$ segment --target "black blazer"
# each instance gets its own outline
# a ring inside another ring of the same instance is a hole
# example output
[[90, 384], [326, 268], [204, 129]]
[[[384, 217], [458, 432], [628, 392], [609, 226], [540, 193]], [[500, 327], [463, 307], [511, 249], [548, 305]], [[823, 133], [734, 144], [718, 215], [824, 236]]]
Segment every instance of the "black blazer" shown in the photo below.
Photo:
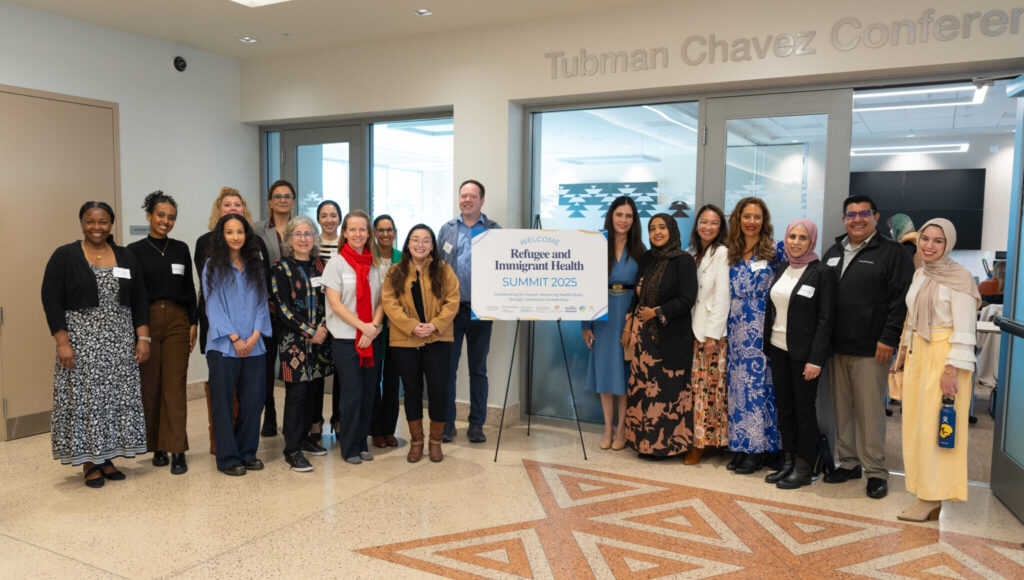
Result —
[[[44, 271], [41, 292], [42, 303], [51, 334], [67, 329], [65, 312], [99, 306], [98, 286], [78, 240], [57, 248], [51, 256]], [[119, 278], [119, 303], [130, 307], [135, 328], [148, 324], [149, 305], [142, 270], [135, 256], [126, 247], [112, 245], [118, 267], [130, 269], [130, 279]]]
[[[685, 253], [668, 261], [658, 292], [657, 305], [666, 319], [666, 323], [663, 327], [658, 318], [648, 320], [647, 325], [656, 325], [664, 367], [671, 369], [688, 369], [692, 367], [693, 351], [693, 339], [691, 309], [696, 300], [698, 287], [696, 262], [690, 254]], [[649, 251], [640, 258], [636, 283], [640, 283], [648, 269], [655, 262], [653, 252]], [[639, 296], [634, 292], [629, 312], [634, 314], [639, 302]]]
[[[821, 367], [831, 353], [831, 343], [837, 287], [837, 280], [834, 270], [817, 259], [806, 266], [790, 296], [787, 314], [786, 329], [786, 338], [787, 350], [791, 359], [805, 362]], [[770, 348], [772, 327], [776, 317], [776, 310], [769, 291], [766, 307], [763, 334], [763, 348], [767, 354]], [[777, 283], [783, 273], [789, 266], [788, 261], [777, 265], [776, 274], [772, 287]], [[799, 294], [802, 288], [805, 293], [814, 290], [811, 297]]]

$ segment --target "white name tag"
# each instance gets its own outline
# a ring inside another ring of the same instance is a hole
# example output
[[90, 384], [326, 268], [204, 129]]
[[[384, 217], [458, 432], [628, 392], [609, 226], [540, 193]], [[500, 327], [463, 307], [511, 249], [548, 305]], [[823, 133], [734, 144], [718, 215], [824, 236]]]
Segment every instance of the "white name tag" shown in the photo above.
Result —
[[117, 278], [127, 279], [131, 279], [130, 271], [128, 268], [114, 267], [113, 270], [113, 275]]
[[451, 253], [451, 252], [453, 248], [452, 244], [449, 242], [445, 242], [443, 246], [443, 251], [446, 253]]
[[804, 297], [811, 298], [814, 296], [815, 288], [810, 286], [805, 285], [800, 287], [800, 288], [797, 292], [797, 294]]
[[837, 266], [840, 260], [840, 258], [838, 257], [834, 257], [827, 260], [827, 266], [832, 267]]
[[751, 262], [750, 263], [750, 267], [752, 271], [759, 271], [764, 269], [768, 266], [768, 262], [765, 260], [756, 260]]
[[185, 264], [171, 264], [172, 275], [185, 275]]
[[322, 277], [317, 276], [319, 277], [314, 277], [310, 278], [310, 282], [313, 288], [320, 288], [322, 285]]

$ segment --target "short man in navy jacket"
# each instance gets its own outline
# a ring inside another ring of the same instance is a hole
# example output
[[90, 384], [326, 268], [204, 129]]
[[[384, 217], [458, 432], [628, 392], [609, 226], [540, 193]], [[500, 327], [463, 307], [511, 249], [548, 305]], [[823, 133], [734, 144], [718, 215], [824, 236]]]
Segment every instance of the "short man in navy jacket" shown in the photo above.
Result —
[[493, 322], [471, 319], [471, 242], [473, 230], [493, 229], [502, 227], [481, 212], [486, 188], [478, 181], [471, 179], [461, 183], [459, 190], [460, 216], [445, 223], [439, 231], [438, 240], [442, 257], [453, 269], [459, 281], [460, 307], [453, 323], [454, 333], [454, 343], [451, 349], [451, 362], [447, 395], [448, 401], [447, 419], [442, 438], [445, 442], [451, 441], [456, 434], [454, 423], [456, 412], [455, 402], [457, 374], [464, 336], [467, 343], [468, 366], [470, 375], [470, 410], [467, 437], [471, 442], [478, 443], [486, 441], [482, 426], [486, 419], [488, 388], [486, 365]]
[[873, 200], [866, 196], [851, 196], [844, 201], [843, 219], [846, 231], [823, 257], [826, 265], [834, 269], [839, 280], [833, 329], [833, 355], [829, 376], [837, 429], [836, 453], [841, 466], [824, 480], [829, 483], [841, 483], [867, 475], [867, 496], [878, 499], [887, 495], [888, 472], [884, 465], [887, 373], [894, 349], [898, 345], [906, 313], [905, 296], [914, 272], [912, 261], [900, 244], [882, 236], [876, 229], [880, 216]]

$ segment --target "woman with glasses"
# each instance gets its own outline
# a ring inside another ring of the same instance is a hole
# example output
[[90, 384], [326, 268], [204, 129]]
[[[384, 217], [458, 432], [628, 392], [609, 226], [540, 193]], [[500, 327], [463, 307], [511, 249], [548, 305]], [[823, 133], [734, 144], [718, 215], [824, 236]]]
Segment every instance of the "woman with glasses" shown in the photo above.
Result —
[[189, 357], [197, 339], [197, 307], [190, 252], [186, 243], [168, 237], [177, 219], [177, 205], [174, 199], [159, 190], [146, 196], [143, 206], [150, 226], [149, 234], [143, 239], [127, 245], [140, 263], [149, 301], [150, 334], [152, 339], [150, 357], [140, 365], [143, 401], [146, 417], [148, 447], [153, 453], [152, 464], [159, 467], [169, 465], [172, 474], [184, 474], [188, 469], [185, 454], [189, 447], [186, 430], [187, 418], [186, 380]]
[[122, 481], [126, 477], [110, 462], [113, 457], [131, 457], [146, 452], [146, 429], [138, 365], [148, 358], [150, 341], [148, 321], [149, 306], [141, 269], [134, 255], [114, 242], [111, 232], [115, 214], [107, 203], [91, 201], [80, 207], [79, 217], [84, 239], [57, 248], [49, 259], [43, 275], [41, 298], [49, 329], [56, 342], [51, 427], [52, 454], [64, 464], [82, 465], [85, 485], [91, 488], [103, 487], [105, 479]]
[[[399, 387], [399, 374], [396, 367], [390, 360], [389, 319], [385, 317], [381, 343], [383, 349], [379, 381], [381, 388], [375, 392], [373, 413], [370, 430], [373, 445], [378, 448], [397, 447], [400, 441], [394, 436], [399, 413], [398, 391]], [[373, 225], [376, 242], [376, 256], [384, 263], [391, 265], [397, 264], [402, 259], [403, 251], [393, 247], [398, 233], [391, 215], [381, 214], [374, 219]]]
[[454, 341], [453, 320], [459, 309], [459, 284], [452, 268], [441, 259], [434, 232], [425, 224], [418, 224], [410, 230], [398, 263], [391, 268], [383, 286], [383, 305], [391, 327], [388, 360], [400, 376], [405, 387], [405, 410], [410, 432], [410, 445], [407, 462], [416, 463], [422, 458], [424, 439], [422, 402], [424, 379], [428, 393], [429, 434], [429, 459], [434, 462], [442, 461], [442, 437], [447, 411], [447, 385], [450, 368], [450, 349]]
[[284, 256], [276, 262], [272, 270], [272, 294], [279, 313], [281, 334], [277, 340], [286, 395], [282, 428], [285, 440], [284, 456], [293, 471], [307, 472], [313, 469], [304, 454], [326, 455], [327, 451], [318, 443], [321, 437], [319, 428], [311, 434], [311, 425], [321, 420], [324, 378], [333, 371], [325, 317], [325, 301], [321, 279], [324, 269], [324, 263], [319, 256], [318, 238], [313, 220], [306, 216], [297, 216], [289, 221], [285, 229]]

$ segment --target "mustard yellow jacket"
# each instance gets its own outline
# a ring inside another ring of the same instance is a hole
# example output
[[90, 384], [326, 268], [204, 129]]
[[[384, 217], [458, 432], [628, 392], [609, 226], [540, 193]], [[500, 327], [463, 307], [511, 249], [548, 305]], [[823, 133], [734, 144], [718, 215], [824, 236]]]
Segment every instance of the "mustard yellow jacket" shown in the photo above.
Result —
[[419, 271], [419, 277], [426, 321], [435, 325], [435, 331], [426, 338], [417, 337], [412, 330], [420, 323], [413, 299], [411, 287], [416, 278], [416, 269], [410, 263], [410, 271], [406, 278], [404, 291], [400, 296], [396, 296], [392, 284], [392, 276], [395, 272], [395, 267], [391, 268], [383, 285], [382, 296], [382, 304], [389, 323], [389, 346], [414, 348], [438, 341], [453, 342], [453, 321], [459, 309], [459, 286], [457, 277], [451, 267], [442, 261], [444, 284], [441, 298], [436, 298], [433, 293], [428, 268], [431, 260], [429, 256], [427, 261]]

